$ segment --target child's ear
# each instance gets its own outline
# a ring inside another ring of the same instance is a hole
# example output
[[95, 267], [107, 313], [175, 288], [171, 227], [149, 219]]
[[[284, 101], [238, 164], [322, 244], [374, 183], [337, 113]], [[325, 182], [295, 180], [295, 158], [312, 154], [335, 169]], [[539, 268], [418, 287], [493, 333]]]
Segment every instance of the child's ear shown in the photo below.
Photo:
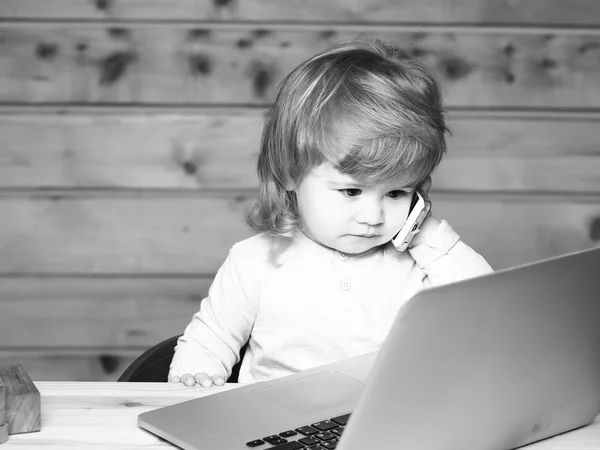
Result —
[[429, 176], [418, 186], [423, 192], [427, 193], [430, 189], [432, 183], [431, 176]]

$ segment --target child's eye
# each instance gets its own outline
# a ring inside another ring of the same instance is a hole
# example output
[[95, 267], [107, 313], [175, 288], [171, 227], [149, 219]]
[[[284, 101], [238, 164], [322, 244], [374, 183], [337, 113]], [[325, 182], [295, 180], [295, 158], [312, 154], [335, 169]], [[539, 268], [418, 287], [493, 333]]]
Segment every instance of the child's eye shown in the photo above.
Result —
[[345, 196], [349, 197], [353, 197], [357, 196], [361, 194], [361, 189], [351, 188], [349, 189], [341, 189], [340, 192], [342, 192]]
[[401, 190], [393, 190], [395, 191], [391, 191], [387, 194], [393, 199], [395, 199], [400, 198], [409, 194], [408, 192]]

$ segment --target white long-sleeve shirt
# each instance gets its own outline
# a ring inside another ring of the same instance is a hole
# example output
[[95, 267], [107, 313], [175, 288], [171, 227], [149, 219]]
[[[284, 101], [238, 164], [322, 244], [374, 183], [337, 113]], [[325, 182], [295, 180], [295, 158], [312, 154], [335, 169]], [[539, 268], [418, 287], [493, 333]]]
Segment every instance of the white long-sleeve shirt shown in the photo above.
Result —
[[484, 274], [493, 271], [487, 262], [463, 242], [447, 222], [442, 221], [429, 241], [414, 247], [407, 252], [400, 253], [390, 244], [382, 251], [352, 257], [324, 247], [299, 233], [293, 244], [279, 257], [277, 265], [273, 263], [270, 254], [271, 237], [263, 233], [235, 244], [217, 274], [206, 298], [180, 338], [170, 368], [170, 376], [203, 372], [222, 375], [226, 380], [237, 360], [240, 348], [250, 340], [239, 374], [239, 382], [256, 382], [283, 376], [340, 359], [376, 351], [386, 338], [398, 310], [409, 298], [422, 289]]

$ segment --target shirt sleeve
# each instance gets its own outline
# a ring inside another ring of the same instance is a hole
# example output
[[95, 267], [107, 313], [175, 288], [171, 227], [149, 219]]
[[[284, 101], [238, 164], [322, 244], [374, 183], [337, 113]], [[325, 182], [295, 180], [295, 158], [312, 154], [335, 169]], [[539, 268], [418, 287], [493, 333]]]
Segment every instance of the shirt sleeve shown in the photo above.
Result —
[[201, 301], [199, 311], [193, 315], [191, 321], [178, 341], [170, 367], [169, 377], [204, 372], [210, 376], [218, 374], [227, 379], [233, 366], [238, 361], [240, 348], [246, 343], [256, 316], [256, 304], [247, 293], [236, 265], [234, 248], [229, 253], [227, 258], [217, 273], [206, 298]]
[[436, 286], [466, 279], [489, 273], [494, 271], [484, 258], [463, 242], [447, 221], [442, 220], [430, 239], [426, 242], [409, 249], [410, 254], [424, 273], [425, 277], [423, 281], [424, 287]]

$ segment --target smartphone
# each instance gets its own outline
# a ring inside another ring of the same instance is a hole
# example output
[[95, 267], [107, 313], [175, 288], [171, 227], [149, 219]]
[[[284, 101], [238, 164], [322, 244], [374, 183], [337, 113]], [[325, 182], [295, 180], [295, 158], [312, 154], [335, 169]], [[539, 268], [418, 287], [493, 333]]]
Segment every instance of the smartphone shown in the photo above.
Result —
[[405, 251], [414, 237], [419, 231], [421, 225], [427, 216], [431, 208], [431, 203], [426, 193], [419, 188], [417, 188], [414, 193], [408, 217], [402, 228], [392, 240], [392, 242], [399, 251]]

